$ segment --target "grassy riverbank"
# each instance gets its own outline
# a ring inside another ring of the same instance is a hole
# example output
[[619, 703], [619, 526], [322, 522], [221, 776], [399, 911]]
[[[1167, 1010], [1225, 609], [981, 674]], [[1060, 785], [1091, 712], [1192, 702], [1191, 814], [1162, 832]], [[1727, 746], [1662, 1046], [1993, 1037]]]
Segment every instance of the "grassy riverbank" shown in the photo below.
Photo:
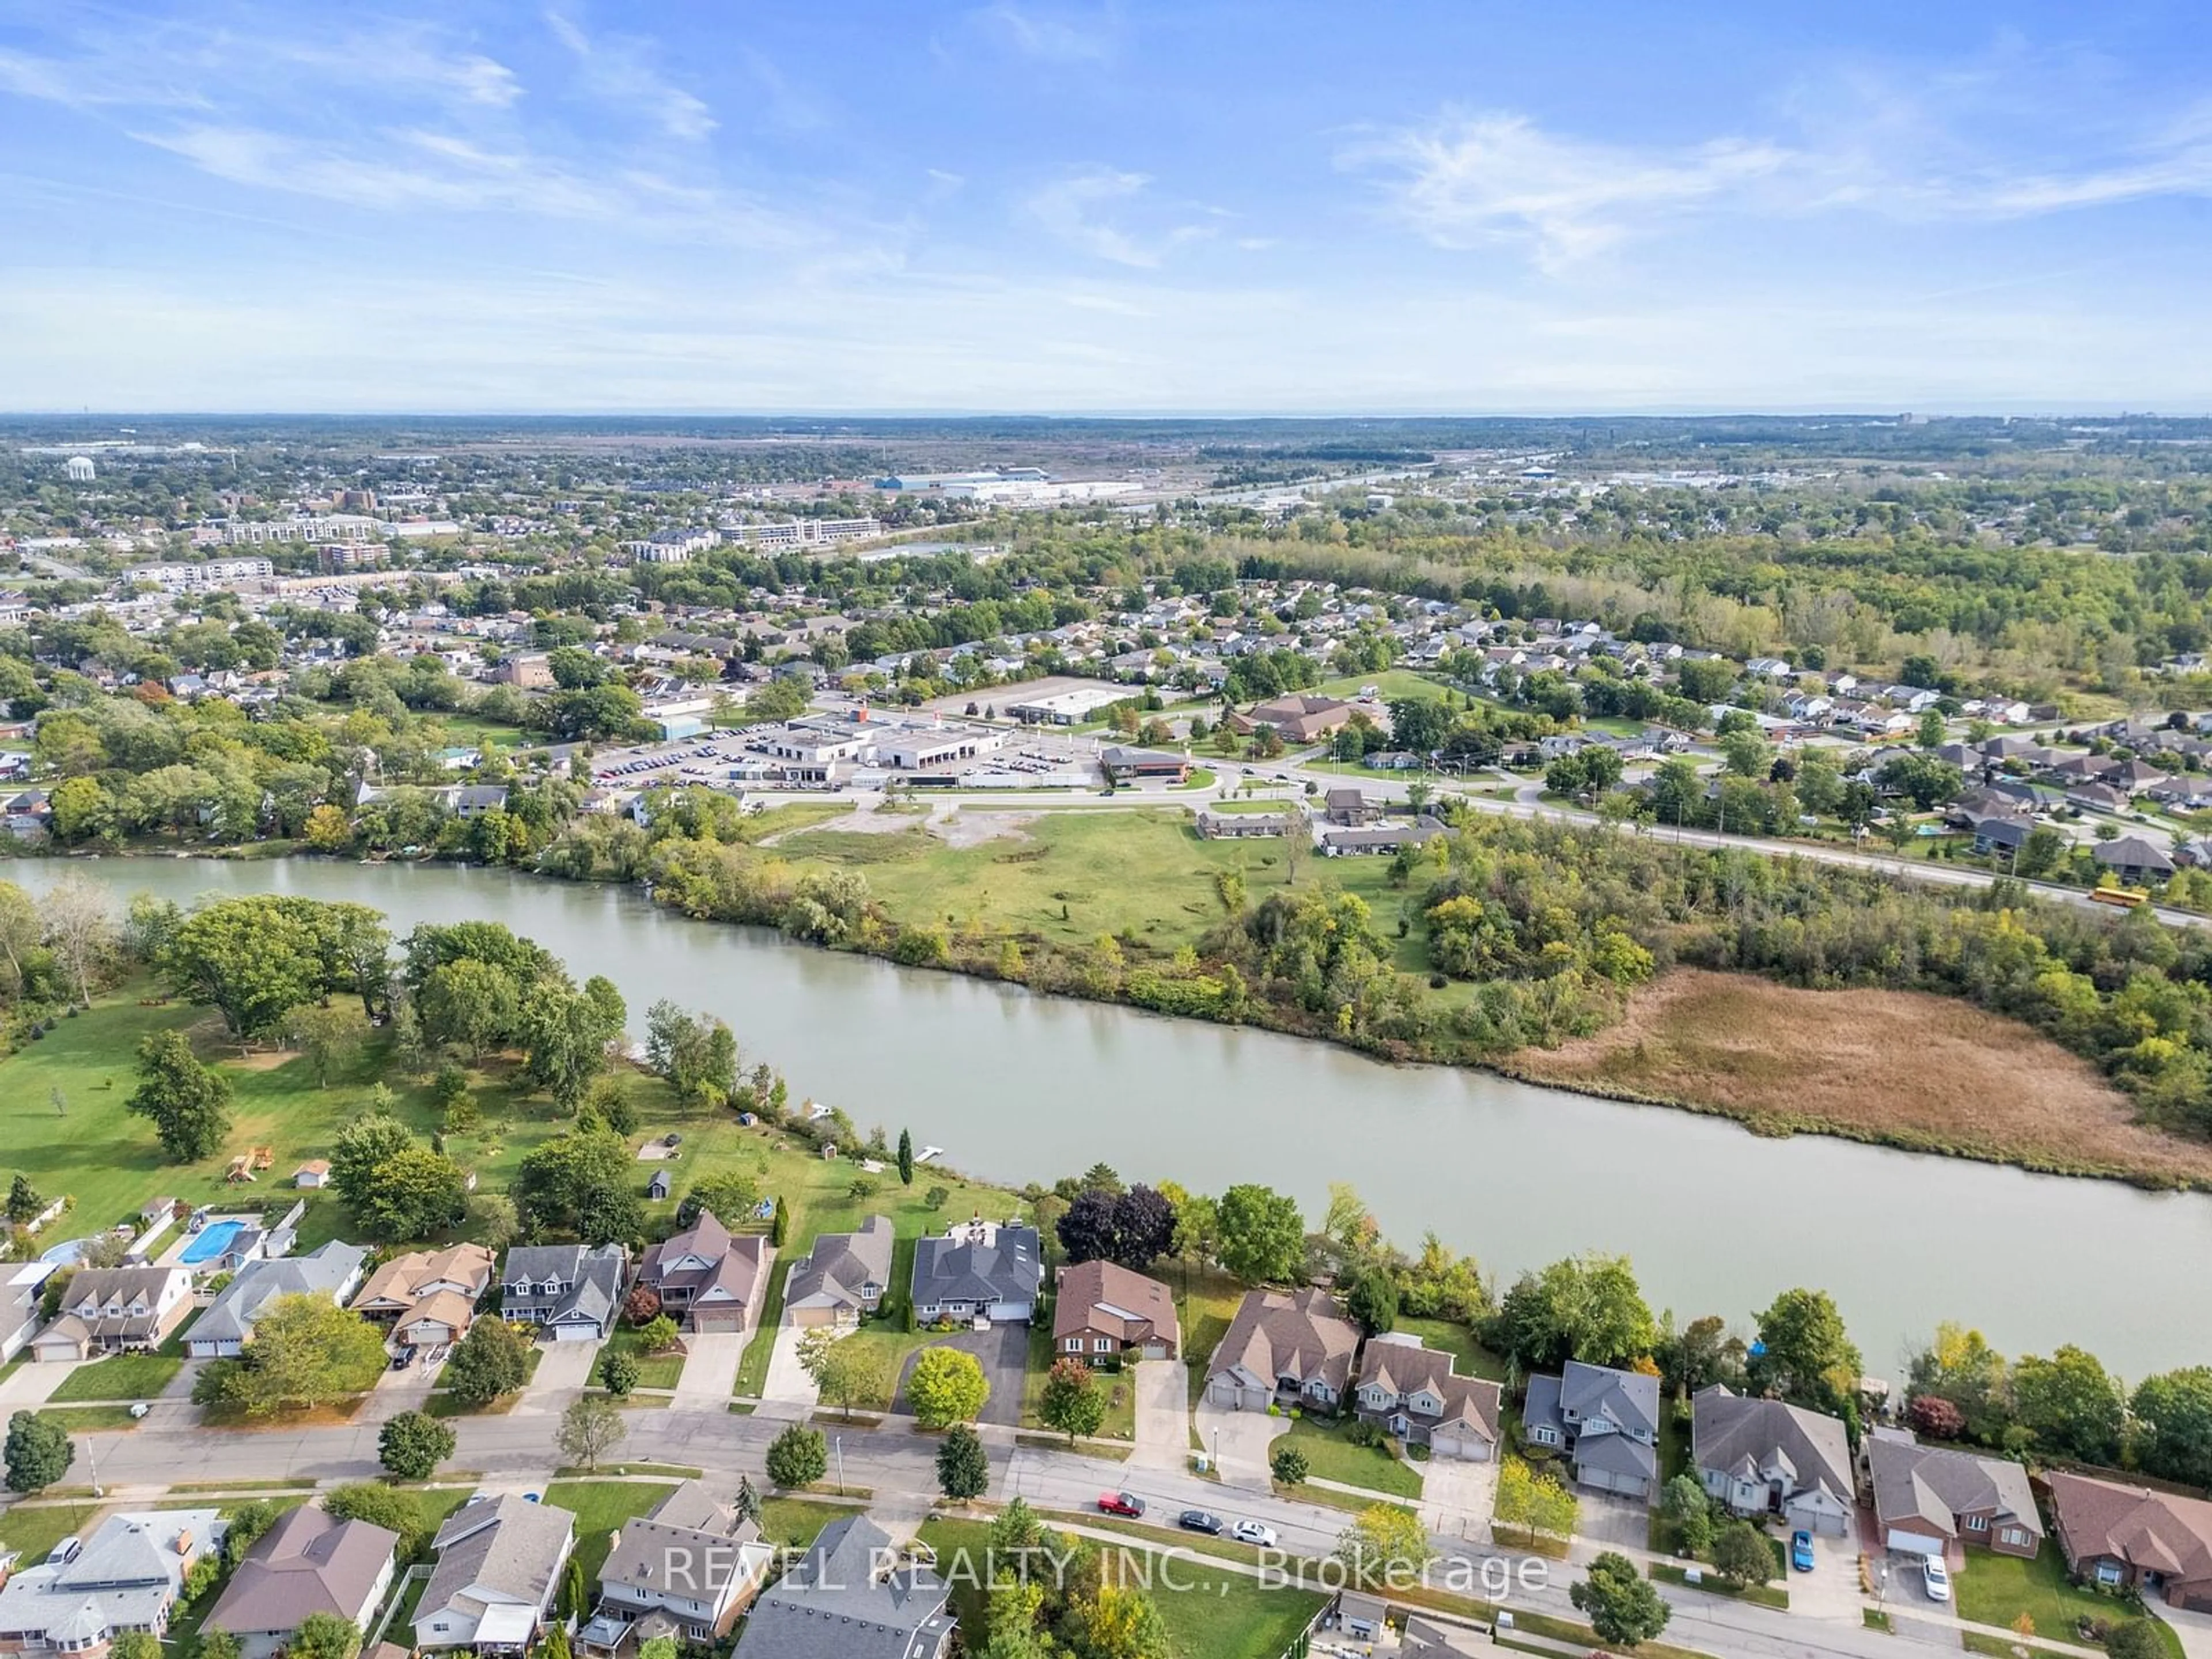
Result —
[[2163, 1134], [2136, 1121], [2132, 1104], [2085, 1061], [2022, 1026], [1948, 997], [1869, 990], [1808, 991], [1746, 975], [1678, 969], [1633, 997], [1619, 1024], [1551, 1050], [1528, 1049], [1513, 1055], [1502, 1069], [1534, 1082], [1730, 1116], [1763, 1133], [1816, 1132], [2062, 1173], [2118, 1176], [2148, 1182], [2212, 1185], [2212, 1147]]

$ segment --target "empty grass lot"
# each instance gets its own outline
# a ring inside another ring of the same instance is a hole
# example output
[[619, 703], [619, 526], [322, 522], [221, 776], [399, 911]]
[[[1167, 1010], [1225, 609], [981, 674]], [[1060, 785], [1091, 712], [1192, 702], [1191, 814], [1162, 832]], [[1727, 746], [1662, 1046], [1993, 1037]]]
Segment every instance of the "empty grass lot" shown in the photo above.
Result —
[[593, 1583], [611, 1547], [612, 1531], [648, 1512], [673, 1490], [676, 1483], [581, 1480], [554, 1482], [544, 1490], [544, 1501], [575, 1513], [576, 1559], [580, 1563], [586, 1584]]
[[1348, 1437], [1349, 1425], [1308, 1416], [1293, 1422], [1288, 1432], [1274, 1444], [1293, 1446], [1308, 1458], [1309, 1475], [1400, 1498], [1417, 1498], [1423, 1485], [1419, 1471], [1397, 1456], [1389, 1445], [1366, 1449], [1354, 1444]]

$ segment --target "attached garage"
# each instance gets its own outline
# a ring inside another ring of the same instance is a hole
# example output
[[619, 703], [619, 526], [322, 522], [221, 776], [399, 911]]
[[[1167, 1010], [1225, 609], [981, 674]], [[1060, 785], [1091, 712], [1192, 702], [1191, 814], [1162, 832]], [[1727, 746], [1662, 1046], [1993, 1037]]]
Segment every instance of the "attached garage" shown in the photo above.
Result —
[[1890, 1551], [1918, 1555], [1942, 1555], [1944, 1549], [1944, 1540], [1903, 1528], [1893, 1527], [1886, 1532], [1884, 1540], [1886, 1546]]
[[1141, 1358], [1147, 1360], [1165, 1359], [1170, 1358], [1167, 1344], [1163, 1341], [1154, 1340], [1143, 1344], [1140, 1352]]
[[554, 1325], [550, 1329], [553, 1340], [559, 1342], [599, 1340], [600, 1334], [596, 1325], [583, 1322], [570, 1322]]
[[1802, 1529], [1829, 1536], [1844, 1536], [1847, 1528], [1847, 1516], [1826, 1505], [1795, 1500], [1785, 1507], [1784, 1516], [1786, 1524], [1793, 1529]]
[[1210, 1380], [1205, 1388], [1204, 1397], [1208, 1403], [1223, 1407], [1239, 1410], [1264, 1411], [1270, 1401], [1270, 1392], [1262, 1387], [1242, 1385], [1234, 1376], [1225, 1373]]
[[1492, 1454], [1491, 1443], [1480, 1435], [1466, 1430], [1439, 1428], [1431, 1432], [1430, 1446], [1432, 1457], [1474, 1462], [1488, 1462]]
[[832, 1326], [838, 1322], [838, 1310], [832, 1306], [820, 1305], [810, 1307], [793, 1307], [788, 1311], [788, 1322], [797, 1328], [815, 1328]]
[[1025, 1324], [1030, 1320], [1034, 1304], [1025, 1302], [998, 1302], [989, 1304], [986, 1316], [993, 1324]]
[[690, 1327], [696, 1334], [742, 1334], [745, 1328], [744, 1315], [741, 1308], [695, 1310], [690, 1314]]

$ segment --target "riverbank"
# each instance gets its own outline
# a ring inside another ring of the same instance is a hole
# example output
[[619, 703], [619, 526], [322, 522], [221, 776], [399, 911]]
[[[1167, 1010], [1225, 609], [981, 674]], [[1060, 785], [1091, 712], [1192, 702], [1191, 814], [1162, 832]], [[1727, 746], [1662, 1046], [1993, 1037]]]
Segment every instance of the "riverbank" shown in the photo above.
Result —
[[2137, 1121], [2132, 1103], [2081, 1059], [2021, 1025], [1955, 1000], [1923, 994], [1856, 989], [1810, 991], [1753, 977], [1682, 968], [1632, 996], [1619, 1024], [1552, 1049], [1523, 1049], [1498, 1064], [1507, 1075], [1577, 1091], [1729, 1117], [1763, 1133], [1821, 1133], [1910, 1150], [1998, 1162], [2045, 1173], [2124, 1179], [2146, 1186], [2212, 1188], [2212, 1147], [2166, 1135]]
[[[1191, 842], [1157, 813], [1139, 816], [1159, 834], [1132, 838], [1110, 814], [1086, 812], [1036, 824], [1030, 815], [978, 815], [977, 834], [950, 838], [925, 816], [889, 812], [875, 834], [857, 834], [835, 816], [798, 807], [753, 827], [804, 867], [860, 868], [896, 930], [838, 945], [794, 939], [839, 955], [867, 956], [1061, 998], [1316, 1041], [1383, 1060], [1474, 1070], [1587, 1096], [1722, 1118], [1765, 1135], [1812, 1134], [2070, 1177], [2119, 1180], [2145, 1188], [2212, 1190], [2212, 1146], [2166, 1134], [2138, 1121], [2132, 1103], [2085, 1061], [2023, 1024], [1936, 993], [1795, 988], [1755, 975], [1678, 968], [1628, 998], [1622, 1018], [1594, 1035], [1494, 1054], [1459, 1043], [1407, 1044], [1341, 1030], [1329, 1018], [1252, 996], [1229, 1010], [1184, 1005], [1173, 976], [1101, 975], [1084, 971], [1084, 947], [1101, 934], [1141, 940], [1152, 954], [1191, 945], [1218, 907], [1194, 902], [1194, 890], [1244, 856], [1233, 843]], [[1375, 906], [1401, 899], [1380, 860], [1330, 860], [1325, 878]], [[942, 953], [916, 956], [897, 948], [921, 915], [946, 915]], [[962, 948], [969, 938], [999, 936], [1018, 929], [1030, 951], [1012, 969], [998, 950]], [[161, 854], [112, 854], [101, 863], [222, 859], [222, 848]], [[1464, 1005], [1478, 988], [1458, 981], [1427, 994], [1441, 1008]], [[662, 894], [659, 906], [699, 921], [727, 921]], [[1401, 972], [1420, 965], [1419, 938], [1400, 938]], [[1268, 881], [1279, 860], [1261, 851], [1249, 869], [1255, 881]], [[574, 878], [515, 871], [560, 888], [580, 884]], [[301, 851], [289, 863], [350, 865]], [[580, 885], [629, 890], [634, 884], [597, 879]]]

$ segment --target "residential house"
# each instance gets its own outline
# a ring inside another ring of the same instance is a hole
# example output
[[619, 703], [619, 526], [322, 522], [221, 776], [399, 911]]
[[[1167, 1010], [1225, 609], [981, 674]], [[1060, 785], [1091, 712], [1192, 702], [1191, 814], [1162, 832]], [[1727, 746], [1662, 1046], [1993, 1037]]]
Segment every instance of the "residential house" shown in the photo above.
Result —
[[765, 1236], [733, 1234], [709, 1211], [702, 1209], [693, 1226], [647, 1249], [640, 1264], [639, 1284], [655, 1291], [665, 1308], [685, 1330], [696, 1333], [743, 1333], [756, 1325], [764, 1297], [767, 1271], [773, 1252]]
[[2180, 1610], [2212, 1613], [2212, 1502], [2061, 1472], [2046, 1476], [2055, 1532], [2069, 1571], [2076, 1581], [2112, 1589], [2130, 1588]]
[[0, 1266], [0, 1366], [8, 1364], [27, 1348], [40, 1323], [40, 1310], [46, 1281], [55, 1270], [55, 1264], [39, 1261]]
[[2032, 819], [2016, 817], [1992, 815], [1977, 819], [1972, 825], [1973, 850], [1976, 854], [1996, 855], [2008, 859], [2014, 857], [2036, 828]]
[[369, 1630], [392, 1583], [398, 1534], [361, 1520], [341, 1520], [316, 1507], [301, 1506], [289, 1510], [247, 1552], [204, 1622], [206, 1626], [228, 1632], [239, 1639], [240, 1659], [270, 1659], [287, 1648], [303, 1620], [316, 1613], [333, 1615]]
[[43, 1362], [81, 1360], [110, 1353], [150, 1350], [161, 1345], [191, 1313], [192, 1307], [191, 1269], [141, 1266], [79, 1271], [64, 1291], [60, 1314], [30, 1342], [34, 1358]]
[[802, 1327], [830, 1326], [851, 1328], [878, 1310], [889, 1282], [894, 1250], [894, 1228], [888, 1218], [874, 1214], [852, 1233], [821, 1235], [814, 1242], [808, 1255], [793, 1262], [786, 1280], [785, 1310], [792, 1323]]
[[1523, 1410], [1523, 1437], [1531, 1443], [1556, 1449], [1568, 1457], [1578, 1484], [1649, 1502], [1660, 1485], [1656, 1445], [1661, 1406], [1658, 1379], [1645, 1374], [1569, 1361], [1559, 1376], [1537, 1374], [1529, 1377]]
[[2068, 788], [2065, 797], [2066, 803], [2081, 811], [2107, 813], [2118, 813], [2128, 810], [2128, 798], [2106, 784], [2091, 781], [2075, 784]]
[[1692, 1397], [1692, 1462], [1706, 1492], [1739, 1516], [1777, 1514], [1789, 1527], [1840, 1536], [1846, 1533], [1856, 1508], [1856, 1483], [1847, 1437], [1841, 1419], [1777, 1400], [1738, 1396], [1724, 1385], [1713, 1384]]
[[435, 1651], [467, 1648], [479, 1654], [522, 1654], [534, 1644], [575, 1541], [572, 1512], [511, 1492], [495, 1497], [477, 1495], [447, 1518], [434, 1539], [437, 1562], [416, 1606], [413, 1626], [414, 1647]]
[[16, 1571], [0, 1589], [0, 1651], [45, 1658], [67, 1654], [73, 1659], [98, 1659], [107, 1652], [117, 1633], [131, 1630], [165, 1635], [185, 1578], [201, 1559], [219, 1551], [227, 1526], [216, 1509], [204, 1508], [118, 1514], [107, 1518], [79, 1547], [60, 1549], [56, 1559]]
[[1917, 1443], [1910, 1430], [1877, 1427], [1869, 1433], [1865, 1448], [1875, 1515], [1887, 1549], [1937, 1556], [1967, 1543], [2006, 1554], [2033, 1559], [2041, 1546], [2045, 1530], [2025, 1467], [2014, 1462]]
[[2116, 874], [2123, 882], [2137, 883], [2166, 879], [2176, 869], [2172, 859], [2165, 852], [2140, 836], [2130, 835], [2094, 844], [2091, 855], [2100, 866]]
[[429, 1349], [457, 1343], [465, 1337], [474, 1318], [476, 1308], [492, 1284], [495, 1263], [492, 1251], [479, 1244], [463, 1243], [434, 1252], [411, 1252], [392, 1258], [374, 1270], [352, 1307], [366, 1318], [391, 1328], [393, 1347]]
[[579, 1244], [510, 1247], [501, 1277], [501, 1315], [507, 1320], [535, 1325], [557, 1340], [603, 1340], [611, 1335], [623, 1300], [629, 1268], [629, 1252], [624, 1246], [612, 1243], [592, 1249]]
[[1336, 1409], [1349, 1391], [1360, 1332], [1335, 1299], [1319, 1289], [1309, 1287], [1290, 1291], [1256, 1289], [1247, 1292], [1210, 1361], [1204, 1382], [1204, 1398], [1212, 1404], [1243, 1410], [1262, 1410], [1279, 1398]]
[[1158, 1281], [1114, 1263], [1097, 1259], [1058, 1270], [1054, 1307], [1054, 1351], [1056, 1356], [1078, 1358], [1092, 1365], [1133, 1359], [1172, 1359], [1179, 1355], [1180, 1329], [1171, 1291]]
[[1347, 828], [1355, 828], [1373, 823], [1382, 815], [1379, 805], [1370, 801], [1358, 787], [1335, 787], [1327, 791], [1324, 797], [1325, 813], [1330, 824]]
[[923, 1238], [916, 1243], [912, 1285], [912, 1303], [917, 1320], [926, 1324], [940, 1319], [988, 1321], [993, 1323], [1026, 1323], [1031, 1319], [1042, 1281], [1042, 1244], [1036, 1229], [1014, 1223], [996, 1224], [978, 1218], [951, 1226], [942, 1237]]
[[1456, 1375], [1451, 1354], [1428, 1347], [1409, 1334], [1391, 1332], [1368, 1340], [1353, 1395], [1355, 1408], [1361, 1419], [1379, 1424], [1403, 1442], [1429, 1447], [1432, 1456], [1483, 1462], [1492, 1460], [1499, 1435], [1501, 1389], [1496, 1382]]
[[363, 1248], [332, 1241], [302, 1256], [252, 1261], [242, 1268], [191, 1328], [185, 1346], [193, 1358], [229, 1358], [239, 1355], [262, 1310], [276, 1297], [298, 1294], [318, 1296], [342, 1306], [361, 1284], [368, 1253]]
[[818, 1534], [812, 1547], [776, 1583], [760, 1593], [740, 1634], [732, 1659], [945, 1659], [956, 1625], [947, 1610], [951, 1588], [929, 1567], [900, 1563], [888, 1534], [864, 1516], [834, 1520]]
[[1243, 839], [1284, 836], [1289, 831], [1289, 816], [1283, 812], [1218, 812], [1201, 808], [1194, 814], [1197, 833], [1205, 839]]
[[[299, 1200], [272, 1224], [249, 1219], [228, 1234], [215, 1254], [198, 1258], [191, 1264], [196, 1275], [204, 1279], [218, 1273], [237, 1274], [251, 1263], [288, 1256], [295, 1243], [298, 1224], [306, 1213], [306, 1200]], [[216, 1218], [207, 1212], [196, 1212], [187, 1223], [188, 1231], [198, 1232]], [[247, 1170], [266, 1167], [266, 1150], [254, 1156], [262, 1162], [242, 1161]]]
[[623, 1636], [609, 1626], [618, 1622], [633, 1638], [647, 1621], [668, 1623], [669, 1633], [689, 1644], [709, 1644], [723, 1638], [762, 1586], [777, 1554], [756, 1522], [740, 1516], [733, 1506], [716, 1501], [697, 1480], [687, 1480], [672, 1490], [646, 1517], [624, 1524], [617, 1533], [598, 1578], [599, 1602], [587, 1644], [613, 1650]]

